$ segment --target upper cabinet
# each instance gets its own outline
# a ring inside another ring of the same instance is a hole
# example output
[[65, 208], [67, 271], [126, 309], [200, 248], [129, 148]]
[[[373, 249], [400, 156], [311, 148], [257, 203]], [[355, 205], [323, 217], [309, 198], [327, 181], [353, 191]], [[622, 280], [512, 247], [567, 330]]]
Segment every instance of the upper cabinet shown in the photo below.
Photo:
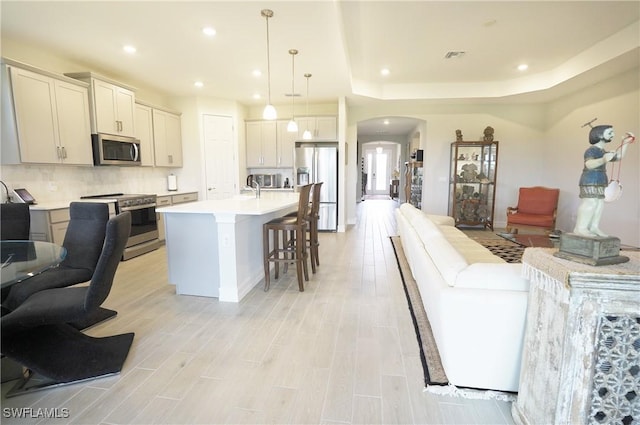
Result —
[[263, 167], [272, 168], [277, 167], [277, 121], [250, 121], [246, 123], [246, 164], [247, 168], [258, 168]]
[[153, 108], [153, 127], [154, 149], [155, 165], [161, 167], [183, 167], [182, 153], [181, 118], [179, 114]]
[[153, 117], [152, 107], [138, 103], [135, 104], [136, 131], [136, 137], [140, 142], [140, 157], [142, 166], [154, 166], [154, 154]]
[[136, 137], [135, 124], [135, 97], [134, 90], [119, 83], [116, 83], [92, 73], [68, 73], [67, 76], [81, 80], [90, 83], [90, 95], [92, 107], [91, 122], [91, 128], [93, 133], [104, 133], [132, 137]]
[[294, 156], [295, 142], [299, 135], [295, 132], [288, 132], [287, 127], [289, 120], [279, 120], [277, 123], [277, 168], [291, 168], [294, 164]]
[[312, 140], [331, 140], [333, 141], [338, 140], [337, 135], [337, 120], [335, 116], [323, 116], [319, 117], [302, 117], [296, 118], [298, 125], [298, 140], [303, 140], [303, 134], [307, 129], [311, 132]]
[[93, 165], [91, 142], [89, 99], [87, 84], [21, 64], [6, 60], [3, 66], [2, 135], [2, 162], [6, 164], [29, 163], [84, 165]]
[[299, 128], [297, 134], [286, 131], [289, 120], [265, 121], [267, 120], [246, 121], [246, 168], [293, 168], [295, 142], [303, 139], [303, 133], [307, 128], [312, 133], [312, 140], [320, 141], [325, 140], [337, 141], [337, 121], [335, 116], [328, 116], [324, 117], [305, 117], [295, 118]]

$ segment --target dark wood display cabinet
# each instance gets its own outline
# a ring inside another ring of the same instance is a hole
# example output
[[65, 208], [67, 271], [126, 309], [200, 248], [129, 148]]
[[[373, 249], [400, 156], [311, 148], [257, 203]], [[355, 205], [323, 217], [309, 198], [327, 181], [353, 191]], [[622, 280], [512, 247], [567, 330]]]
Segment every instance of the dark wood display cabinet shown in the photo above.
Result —
[[422, 205], [422, 196], [423, 174], [423, 163], [420, 161], [405, 162], [405, 175], [406, 179], [405, 188], [405, 196], [406, 202], [411, 203], [415, 208], [421, 209]]
[[498, 141], [465, 142], [464, 140], [451, 143], [450, 187], [449, 196], [449, 215], [454, 218], [456, 227], [480, 227], [493, 229], [498, 152]]

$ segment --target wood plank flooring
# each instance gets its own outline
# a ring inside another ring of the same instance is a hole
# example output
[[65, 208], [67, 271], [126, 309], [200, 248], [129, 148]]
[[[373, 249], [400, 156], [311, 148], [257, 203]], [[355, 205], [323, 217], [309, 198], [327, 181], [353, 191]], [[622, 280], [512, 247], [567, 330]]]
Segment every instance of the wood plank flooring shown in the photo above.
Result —
[[[118, 317], [86, 331], [97, 337], [132, 331], [137, 334], [121, 375], [5, 399], [4, 395], [13, 383], [2, 384], [3, 424], [272, 424], [511, 424], [510, 403], [439, 396], [423, 392], [423, 375], [416, 338], [389, 236], [396, 234], [393, 210], [399, 203], [387, 200], [368, 200], [358, 205], [357, 224], [344, 233], [321, 233], [319, 272], [311, 276], [304, 292], [298, 292], [294, 268], [278, 280], [272, 280], [270, 291], [265, 293], [259, 285], [240, 303], [220, 303], [215, 299], [177, 295], [167, 280], [166, 252], [164, 248], [120, 264], [114, 287], [104, 306], [119, 311]], [[11, 408], [31, 408], [22, 412], [28, 416], [37, 416], [38, 409], [67, 409], [68, 418], [16, 417], [9, 414]]]

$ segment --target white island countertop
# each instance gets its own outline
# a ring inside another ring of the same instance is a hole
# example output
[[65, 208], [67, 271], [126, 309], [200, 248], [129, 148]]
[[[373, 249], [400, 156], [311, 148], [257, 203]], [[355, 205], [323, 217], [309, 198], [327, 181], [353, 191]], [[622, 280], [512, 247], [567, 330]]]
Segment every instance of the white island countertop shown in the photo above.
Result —
[[262, 215], [271, 213], [285, 208], [297, 206], [299, 194], [291, 192], [283, 193], [262, 193], [260, 198], [256, 198], [254, 194], [248, 195], [238, 195], [231, 198], [193, 202], [157, 208], [156, 211], [160, 213], [210, 214], [221, 215], [231, 214], [234, 215]]

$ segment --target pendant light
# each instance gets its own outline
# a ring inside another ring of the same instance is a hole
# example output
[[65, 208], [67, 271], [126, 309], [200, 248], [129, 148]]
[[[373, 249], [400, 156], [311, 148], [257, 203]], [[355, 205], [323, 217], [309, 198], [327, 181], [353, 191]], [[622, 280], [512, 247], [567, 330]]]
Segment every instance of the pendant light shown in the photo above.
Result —
[[[309, 114], [309, 78], [313, 75], [309, 73], [304, 74], [304, 75], [307, 80], [307, 96], [306, 103], [307, 101], [306, 114], [308, 119]], [[310, 140], [312, 139], [312, 135], [309, 129], [308, 130], [308, 126], [309, 118], [308, 120], [307, 118], [306, 123], [307, 127], [303, 133], [303, 137], [302, 135], [303, 140]]]
[[267, 65], [268, 87], [268, 102], [264, 109], [263, 114], [263, 119], [268, 120], [275, 120], [277, 117], [277, 113], [274, 107], [271, 102], [271, 93], [270, 70], [270, 62], [269, 39], [269, 23], [268, 25], [269, 18], [273, 17], [274, 14], [272, 10], [268, 9], [263, 9], [260, 16], [265, 17], [266, 21], [267, 59]]
[[290, 49], [289, 52], [292, 58], [292, 88], [291, 92], [292, 104], [292, 117], [287, 126], [287, 131], [289, 132], [298, 133], [298, 126], [295, 120], [295, 111], [294, 113], [295, 99], [294, 78], [295, 74], [294, 57], [298, 54], [298, 50], [294, 49]]

